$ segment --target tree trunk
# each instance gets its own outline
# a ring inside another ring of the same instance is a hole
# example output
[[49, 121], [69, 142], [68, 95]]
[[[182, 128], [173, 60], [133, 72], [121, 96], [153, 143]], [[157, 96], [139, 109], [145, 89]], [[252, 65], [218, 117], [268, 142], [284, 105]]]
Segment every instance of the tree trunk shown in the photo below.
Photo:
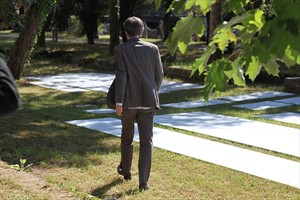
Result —
[[136, 0], [120, 0], [120, 24], [122, 36], [123, 42], [127, 41], [127, 40], [123, 27], [123, 22], [129, 17], [133, 15], [134, 8]]
[[[164, 17], [164, 33], [163, 40], [165, 41], [169, 35], [170, 34], [171, 28], [170, 21], [171, 11], [167, 13], [166, 13]], [[167, 0], [166, 3], [166, 11], [172, 3], [173, 0]]]
[[38, 37], [36, 46], [43, 48], [46, 47], [45, 40], [45, 25], [44, 25], [40, 34]]
[[211, 8], [209, 20], [209, 31], [208, 37], [210, 42], [213, 35], [214, 31], [218, 25], [222, 23], [222, 0], [216, 0], [216, 2], [215, 3], [211, 5]]
[[98, 14], [91, 14], [89, 15], [87, 14], [82, 17], [84, 17], [83, 22], [84, 29], [86, 33], [88, 44], [95, 44], [94, 41], [94, 37], [97, 32], [98, 22]]
[[44, 0], [43, 2], [35, 3], [31, 3], [26, 14], [25, 19], [25, 23], [24, 27], [21, 31], [19, 36], [11, 50], [11, 54], [9, 58], [7, 63], [15, 79], [20, 79], [21, 74], [24, 67], [25, 63], [30, 56], [39, 28], [42, 25], [50, 11], [51, 6], [55, 3], [55, 0]]
[[27, 59], [30, 55], [31, 49], [38, 31], [39, 15], [38, 6], [34, 3], [30, 5], [30, 6], [25, 19], [25, 25], [20, 34], [13, 47], [12, 46], [11, 54], [8, 60], [8, 65], [15, 79], [19, 79], [25, 63]]
[[119, 25], [118, 16], [119, 10], [118, 8], [119, 4], [119, 0], [110, 0], [110, 36], [110, 46], [109, 51], [112, 56], [113, 52], [113, 48], [117, 45], [118, 45], [120, 41], [119, 40]]
[[94, 31], [92, 29], [88, 28], [89, 29], [85, 28], [86, 31], [87, 41], [88, 44], [95, 44], [94, 41]]
[[[210, 42], [213, 36], [213, 34], [217, 26], [222, 23], [222, 0], [216, 0], [216, 2], [215, 3], [211, 5], [211, 9], [209, 19], [209, 28], [208, 41]], [[211, 56], [208, 62], [209, 63], [216, 60], [221, 58], [222, 57], [222, 53], [220, 49], [217, 49], [215, 53], [211, 55]]]

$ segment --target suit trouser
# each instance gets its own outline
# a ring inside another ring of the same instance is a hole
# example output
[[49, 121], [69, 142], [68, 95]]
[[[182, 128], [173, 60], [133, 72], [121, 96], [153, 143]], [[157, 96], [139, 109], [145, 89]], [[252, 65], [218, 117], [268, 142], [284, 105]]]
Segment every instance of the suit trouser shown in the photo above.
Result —
[[122, 168], [125, 173], [130, 173], [132, 165], [133, 151], [134, 124], [135, 120], [136, 120], [138, 126], [139, 134], [140, 147], [139, 156], [138, 166], [139, 174], [139, 183], [147, 183], [149, 179], [151, 167], [152, 157], [152, 150], [153, 126], [154, 110], [150, 109], [124, 109], [122, 115], [122, 124], [121, 147], [121, 162]]

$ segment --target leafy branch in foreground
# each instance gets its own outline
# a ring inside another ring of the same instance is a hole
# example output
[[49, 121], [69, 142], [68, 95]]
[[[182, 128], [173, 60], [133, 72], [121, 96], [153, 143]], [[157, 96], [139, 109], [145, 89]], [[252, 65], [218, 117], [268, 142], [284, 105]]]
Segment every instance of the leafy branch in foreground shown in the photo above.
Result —
[[[222, 0], [236, 16], [229, 20], [226, 24], [222, 24], [217, 27], [211, 40], [205, 51], [200, 58], [196, 59], [192, 66], [192, 75], [197, 71], [201, 74], [205, 75], [205, 81], [204, 97], [207, 101], [212, 90], [222, 91], [226, 91], [228, 81], [232, 79], [234, 83], [239, 86], [246, 86], [246, 75], [253, 81], [262, 70], [266, 71], [269, 75], [278, 76], [280, 71], [279, 62], [285, 63], [288, 68], [296, 66], [300, 64], [300, 39], [299, 35], [300, 31], [300, 14], [297, 10], [300, 6], [300, 1], [292, 0], [276, 0], [270, 1], [264, 0], [260, 8], [246, 10], [245, 7], [252, 1], [248, 0]], [[173, 32], [167, 41], [169, 50], [173, 55], [178, 47], [181, 53], [185, 53], [192, 34], [197, 34], [200, 38], [204, 32], [204, 23], [195, 15], [191, 14], [183, 18], [176, 25]], [[194, 0], [190, 1], [184, 0], [180, 0], [171, 5], [176, 12], [181, 4], [181, 8], [194, 13], [196, 8], [199, 13], [206, 14], [208, 10], [215, 0]], [[229, 45], [233, 45], [235, 48], [232, 54], [210, 63], [209, 60], [218, 48], [224, 54]], [[160, 0], [156, 0], [157, 5], [160, 5]], [[265, 17], [270, 13], [271, 9], [272, 16]], [[268, 3], [268, 10], [264, 9]]]

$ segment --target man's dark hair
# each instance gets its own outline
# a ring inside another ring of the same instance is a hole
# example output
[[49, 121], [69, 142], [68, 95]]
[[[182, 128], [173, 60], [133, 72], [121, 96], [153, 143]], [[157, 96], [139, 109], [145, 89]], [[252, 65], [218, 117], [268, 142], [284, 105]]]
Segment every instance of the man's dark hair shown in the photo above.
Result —
[[127, 32], [128, 36], [132, 37], [137, 36], [141, 36], [143, 34], [144, 28], [144, 24], [142, 20], [139, 18], [134, 16], [132, 17], [127, 18], [123, 24], [124, 30]]

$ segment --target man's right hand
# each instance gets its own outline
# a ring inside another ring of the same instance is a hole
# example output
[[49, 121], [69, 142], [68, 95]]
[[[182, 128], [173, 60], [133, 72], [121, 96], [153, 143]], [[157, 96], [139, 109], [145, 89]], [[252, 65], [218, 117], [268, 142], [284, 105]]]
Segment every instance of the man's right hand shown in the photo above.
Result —
[[123, 108], [121, 105], [116, 105], [116, 108], [115, 109], [118, 116], [122, 116]]

